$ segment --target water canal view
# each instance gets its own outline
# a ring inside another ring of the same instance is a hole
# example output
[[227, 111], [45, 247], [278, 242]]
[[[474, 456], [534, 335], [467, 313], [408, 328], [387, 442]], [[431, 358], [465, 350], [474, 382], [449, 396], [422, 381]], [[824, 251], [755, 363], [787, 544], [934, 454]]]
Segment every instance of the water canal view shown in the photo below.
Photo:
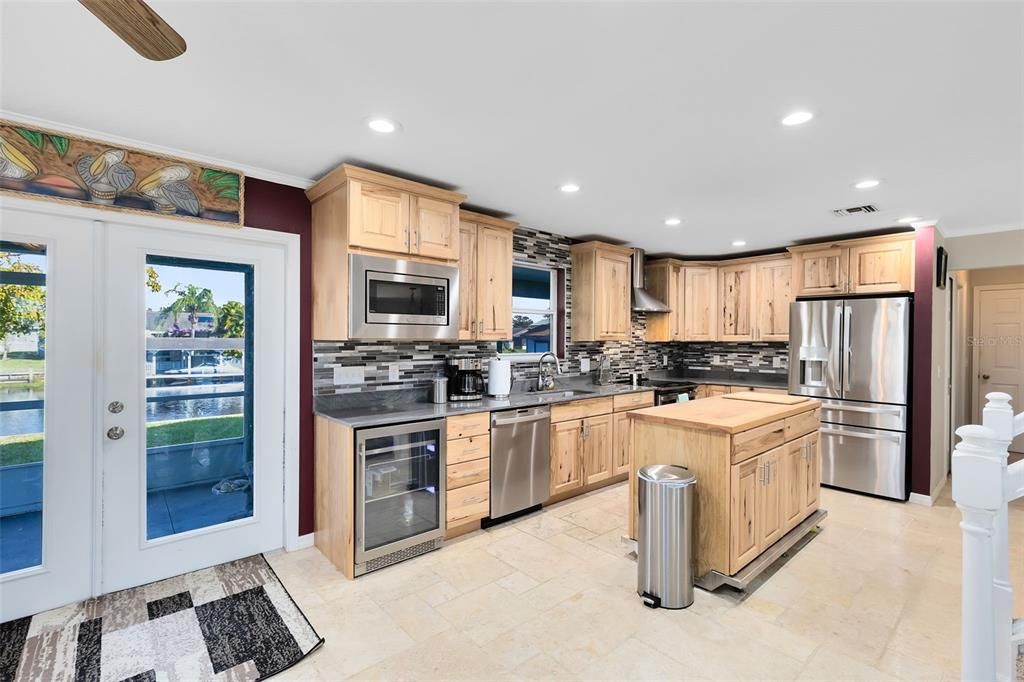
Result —
[[[144, 364], [146, 439], [145, 452], [147, 488], [147, 536], [152, 539], [252, 516], [253, 474], [250, 420], [252, 381], [246, 362], [252, 319], [252, 273], [249, 267], [202, 261], [182, 261], [150, 256], [147, 260], [145, 287], [146, 354], [137, 361]], [[0, 365], [0, 574], [40, 564], [42, 552], [43, 481], [45, 430], [60, 426], [46, 423], [45, 302], [46, 253], [37, 247], [3, 242], [0, 251], [0, 305], [6, 299], [18, 314], [0, 319], [3, 356]]]

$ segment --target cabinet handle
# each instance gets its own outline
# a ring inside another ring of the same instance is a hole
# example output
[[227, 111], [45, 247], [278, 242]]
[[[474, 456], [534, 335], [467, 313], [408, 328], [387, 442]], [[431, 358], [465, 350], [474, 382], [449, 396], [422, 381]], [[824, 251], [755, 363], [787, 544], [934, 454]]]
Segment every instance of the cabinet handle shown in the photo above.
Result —
[[757, 466], [758, 470], [758, 477], [757, 482], [761, 484], [765, 484], [765, 474], [766, 464], [760, 464]]

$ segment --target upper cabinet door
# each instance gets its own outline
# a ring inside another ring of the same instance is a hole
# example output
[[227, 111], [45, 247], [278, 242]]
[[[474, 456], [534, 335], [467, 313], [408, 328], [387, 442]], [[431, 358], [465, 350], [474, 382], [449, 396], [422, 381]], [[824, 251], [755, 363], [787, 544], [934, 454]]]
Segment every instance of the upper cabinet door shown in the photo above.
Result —
[[681, 288], [683, 301], [682, 308], [683, 312], [682, 339], [688, 341], [706, 341], [717, 340], [717, 296], [718, 268], [711, 266], [683, 266]]
[[754, 278], [754, 268], [752, 264], [719, 267], [719, 291], [721, 311], [720, 341], [750, 341], [754, 339], [753, 313], [752, 309]]
[[410, 252], [424, 257], [453, 260], [459, 259], [459, 225], [458, 206], [453, 203], [424, 197], [412, 196], [412, 216], [410, 240], [411, 244]]
[[912, 291], [914, 274], [914, 242], [910, 239], [895, 241], [882, 241], [851, 245], [849, 249], [849, 277], [851, 293], [878, 293]]
[[476, 315], [477, 277], [477, 224], [470, 222], [460, 221], [459, 294], [459, 339], [466, 340], [475, 338], [479, 320]]
[[477, 296], [476, 307], [477, 327], [476, 338], [482, 340], [507, 340], [512, 338], [512, 260], [513, 236], [512, 231], [480, 225], [477, 231], [476, 245], [477, 251]]
[[616, 253], [598, 252], [596, 256], [596, 273], [594, 294], [596, 298], [596, 326], [598, 338], [602, 340], [630, 340], [630, 287], [629, 258]]
[[790, 258], [757, 263], [756, 302], [756, 340], [765, 341], [787, 341], [789, 336], [789, 307], [793, 299], [791, 283], [792, 265]]
[[671, 310], [666, 313], [648, 313], [646, 319], [645, 340], [649, 342], [665, 342], [679, 340], [680, 320], [682, 312], [681, 289], [678, 277], [679, 265], [669, 262], [655, 262], [645, 266], [645, 288], [652, 296], [668, 305]]
[[848, 280], [849, 248], [837, 245], [831, 245], [818, 249], [795, 252], [793, 256], [793, 274], [796, 283], [795, 295], [800, 296], [841, 294], [847, 292]]
[[411, 197], [407, 192], [362, 182], [352, 181], [349, 196], [350, 205], [349, 242], [350, 246], [354, 246], [397, 253], [410, 253], [409, 234], [410, 203]]

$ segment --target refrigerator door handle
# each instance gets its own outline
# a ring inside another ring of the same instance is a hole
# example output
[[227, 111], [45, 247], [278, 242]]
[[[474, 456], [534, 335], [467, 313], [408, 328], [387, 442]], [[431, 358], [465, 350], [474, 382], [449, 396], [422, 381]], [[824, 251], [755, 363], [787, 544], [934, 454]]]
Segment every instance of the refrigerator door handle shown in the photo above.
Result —
[[843, 337], [844, 358], [843, 377], [844, 392], [850, 390], [850, 374], [849, 369], [851, 365], [852, 357], [852, 350], [850, 342], [852, 319], [852, 309], [848, 306], [844, 306]]
[[837, 376], [836, 372], [842, 372], [843, 368], [840, 362], [840, 355], [839, 342], [841, 331], [841, 324], [843, 309], [843, 305], [840, 301], [835, 307], [835, 314], [833, 317], [833, 325], [832, 335], [829, 346], [828, 388], [833, 395], [837, 396], [841, 395], [841, 387], [839, 384], [841, 380], [841, 374]]

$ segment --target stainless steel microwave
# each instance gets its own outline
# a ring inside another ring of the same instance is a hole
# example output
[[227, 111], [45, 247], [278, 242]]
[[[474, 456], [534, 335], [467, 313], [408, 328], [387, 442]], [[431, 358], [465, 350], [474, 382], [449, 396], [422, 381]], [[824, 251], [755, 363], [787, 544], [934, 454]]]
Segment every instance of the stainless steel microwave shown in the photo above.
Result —
[[457, 267], [358, 254], [349, 254], [350, 295], [349, 336], [354, 339], [457, 339], [459, 322], [459, 273]]

